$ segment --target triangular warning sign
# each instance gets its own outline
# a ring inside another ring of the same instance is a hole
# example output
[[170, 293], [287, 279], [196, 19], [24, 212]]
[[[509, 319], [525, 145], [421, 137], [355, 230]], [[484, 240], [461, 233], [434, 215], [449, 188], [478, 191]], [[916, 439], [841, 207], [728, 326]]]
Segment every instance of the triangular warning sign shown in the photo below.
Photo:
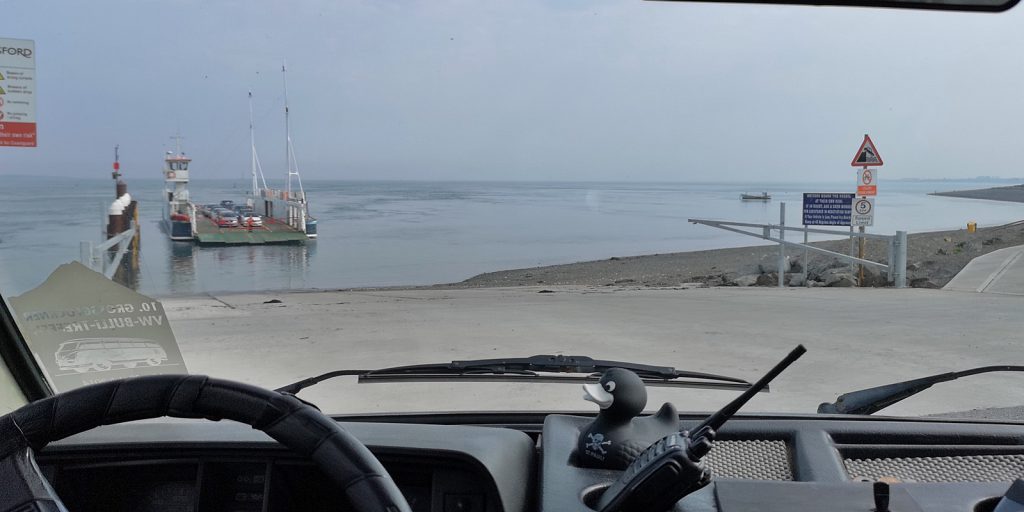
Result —
[[1, 86], [0, 88], [0, 95], [2, 95], [6, 94], [6, 92]]
[[2, 73], [0, 73], [0, 81], [4, 80], [4, 77]]
[[851, 163], [851, 166], [880, 166], [884, 164], [873, 142], [867, 134], [864, 135], [864, 140]]

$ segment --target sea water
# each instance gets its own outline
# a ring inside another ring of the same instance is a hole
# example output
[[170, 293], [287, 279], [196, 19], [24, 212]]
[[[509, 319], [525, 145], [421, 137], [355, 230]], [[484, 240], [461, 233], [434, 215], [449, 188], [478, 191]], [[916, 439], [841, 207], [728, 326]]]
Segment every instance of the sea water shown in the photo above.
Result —
[[[687, 222], [691, 217], [757, 223], [778, 223], [781, 203], [786, 203], [786, 224], [800, 225], [802, 192], [843, 192], [851, 190], [854, 181], [826, 183], [676, 183], [305, 181], [311, 212], [319, 221], [319, 239], [302, 245], [209, 247], [170, 241], [159, 228], [163, 183], [127, 177], [129, 191], [139, 203], [141, 219], [141, 268], [132, 284], [142, 293], [157, 296], [198, 294], [208, 292], [419, 285], [460, 281], [482, 272], [635, 255], [732, 247], [765, 243], [759, 239]], [[102, 242], [105, 212], [115, 193], [112, 180], [45, 177], [6, 177], [0, 196], [0, 291], [10, 297], [39, 285], [56, 266], [79, 258], [81, 241]], [[930, 196], [933, 191], [1004, 186], [1008, 183], [935, 181], [926, 182], [881, 181], [874, 224], [868, 231], [885, 234], [964, 228], [969, 220], [983, 227], [1024, 219], [1024, 204]], [[236, 179], [191, 182], [192, 200], [198, 203], [217, 203], [225, 198], [243, 203], [247, 184]], [[739, 200], [743, 192], [772, 194], [769, 202]]]

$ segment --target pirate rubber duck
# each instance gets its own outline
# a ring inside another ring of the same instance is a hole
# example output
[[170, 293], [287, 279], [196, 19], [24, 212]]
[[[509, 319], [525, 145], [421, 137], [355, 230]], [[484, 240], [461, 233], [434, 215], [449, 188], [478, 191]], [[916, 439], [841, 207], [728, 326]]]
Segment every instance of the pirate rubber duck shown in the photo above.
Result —
[[599, 382], [584, 385], [584, 399], [598, 404], [601, 410], [595, 420], [582, 430], [578, 442], [578, 462], [581, 467], [616, 469], [625, 469], [635, 457], [655, 441], [679, 429], [678, 415], [674, 406], [666, 402], [653, 416], [637, 417], [646, 407], [647, 395], [644, 383], [634, 372], [619, 368], [614, 368], [604, 372]]

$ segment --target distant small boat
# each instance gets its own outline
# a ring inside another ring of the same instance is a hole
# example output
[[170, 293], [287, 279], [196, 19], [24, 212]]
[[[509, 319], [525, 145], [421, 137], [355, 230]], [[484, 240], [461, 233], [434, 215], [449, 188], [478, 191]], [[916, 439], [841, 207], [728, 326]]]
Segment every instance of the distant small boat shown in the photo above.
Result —
[[766, 192], [756, 195], [743, 193], [741, 196], [741, 200], [750, 200], [767, 201], [771, 199], [771, 196]]

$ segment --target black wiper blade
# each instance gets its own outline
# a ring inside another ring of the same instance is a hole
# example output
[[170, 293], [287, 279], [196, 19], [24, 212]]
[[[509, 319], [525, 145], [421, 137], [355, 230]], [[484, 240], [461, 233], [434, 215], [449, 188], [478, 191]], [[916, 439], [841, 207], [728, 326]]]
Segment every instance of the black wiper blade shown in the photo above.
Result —
[[869, 415], [930, 388], [934, 384], [958, 379], [964, 377], [983, 373], [996, 372], [1024, 372], [1024, 366], [987, 366], [961, 371], [940, 374], [851, 392], [840, 395], [834, 403], [823, 403], [818, 406], [817, 413], [864, 415]]
[[[671, 367], [595, 359], [586, 356], [536, 355], [522, 358], [486, 359], [455, 361], [444, 363], [401, 366], [371, 370], [337, 370], [302, 380], [276, 389], [280, 392], [294, 393], [323, 381], [342, 376], [359, 376], [359, 382], [385, 382], [435, 380], [484, 380], [488, 381], [507, 380], [542, 382], [588, 382], [596, 380], [603, 371], [613, 368], [622, 368], [632, 370], [647, 383], [653, 385], [738, 389], [746, 389], [751, 385], [748, 381], [738, 378], [708, 373], [680, 370]], [[586, 374], [578, 377], [554, 376], [550, 374]]]

